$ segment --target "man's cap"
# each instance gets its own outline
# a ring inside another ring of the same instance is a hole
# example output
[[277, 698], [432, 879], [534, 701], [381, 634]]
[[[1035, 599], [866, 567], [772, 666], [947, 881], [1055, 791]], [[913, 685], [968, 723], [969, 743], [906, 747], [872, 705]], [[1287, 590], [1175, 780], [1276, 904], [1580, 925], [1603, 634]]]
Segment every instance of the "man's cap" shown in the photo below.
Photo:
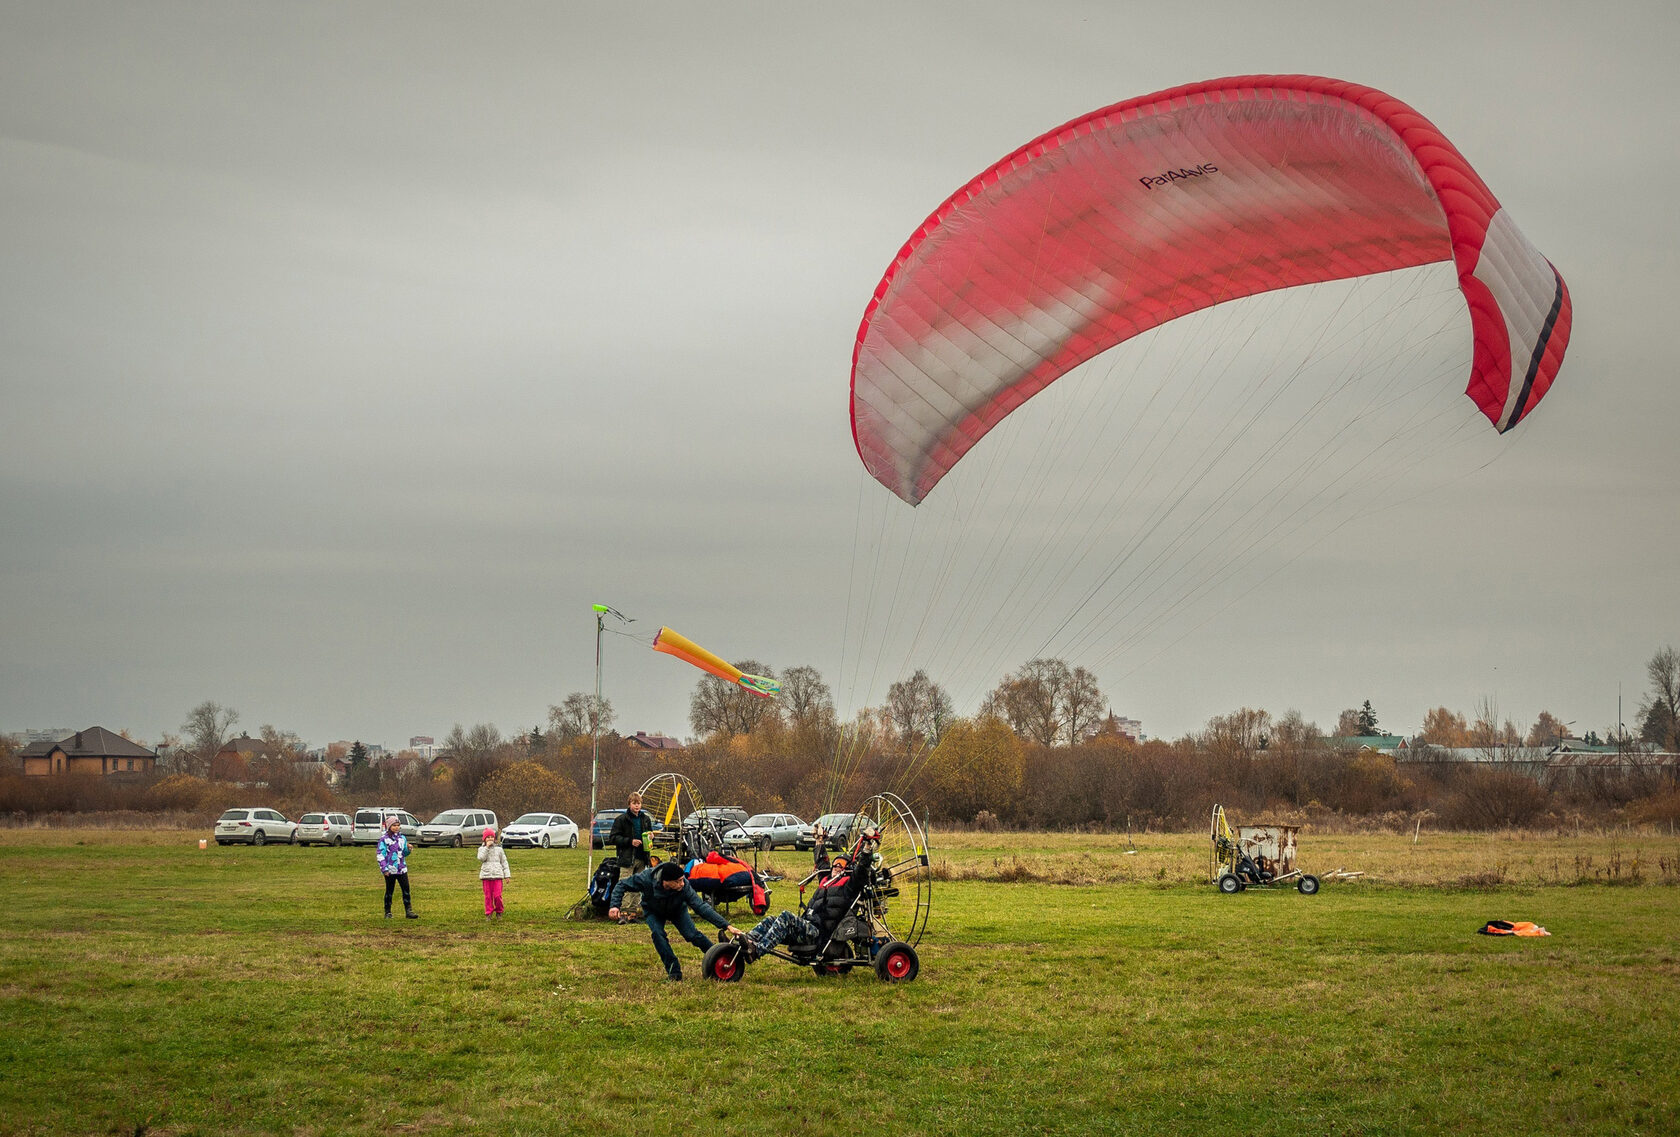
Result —
[[685, 874], [681, 865], [674, 861], [668, 861], [658, 866], [657, 871], [658, 880], [667, 881], [673, 881], [683, 878]]

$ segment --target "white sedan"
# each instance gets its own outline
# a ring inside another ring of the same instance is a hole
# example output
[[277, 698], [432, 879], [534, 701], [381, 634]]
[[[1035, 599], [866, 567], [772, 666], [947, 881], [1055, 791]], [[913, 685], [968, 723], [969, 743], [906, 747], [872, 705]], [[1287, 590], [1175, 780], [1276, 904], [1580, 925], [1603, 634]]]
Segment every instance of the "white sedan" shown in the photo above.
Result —
[[558, 847], [576, 848], [579, 838], [579, 830], [577, 825], [565, 815], [552, 813], [528, 813], [521, 816], [506, 826], [502, 833], [503, 846]]

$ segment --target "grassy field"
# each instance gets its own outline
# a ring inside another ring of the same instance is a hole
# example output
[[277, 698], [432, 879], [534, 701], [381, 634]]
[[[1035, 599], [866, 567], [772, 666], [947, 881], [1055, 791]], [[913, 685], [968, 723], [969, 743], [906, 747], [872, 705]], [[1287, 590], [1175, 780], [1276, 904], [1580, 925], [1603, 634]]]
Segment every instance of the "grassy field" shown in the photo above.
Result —
[[[1150, 835], [1128, 856], [1125, 838], [989, 834], [935, 835], [941, 878], [919, 980], [890, 988], [866, 974], [824, 980], [768, 960], [735, 985], [661, 984], [644, 929], [562, 921], [583, 880], [583, 852], [510, 851], [509, 917], [492, 928], [482, 918], [472, 850], [420, 850], [411, 861], [419, 922], [380, 919], [380, 885], [370, 849], [196, 848], [197, 833], [0, 830], [0, 1130], [9, 1133], [352, 1133], [356, 1132], [945, 1134], [986, 1133], [1424, 1133], [1503, 1130], [1665, 1134], [1680, 1131], [1680, 1081], [1675, 1062], [1680, 843], [1670, 836], [1391, 836], [1303, 837], [1305, 867], [1367, 869], [1373, 876], [1304, 898], [1291, 890], [1222, 897], [1204, 883], [1201, 839]], [[1539, 920], [1553, 937], [1495, 940], [1472, 932], [1493, 917]], [[679, 945], [693, 977], [699, 953]]]

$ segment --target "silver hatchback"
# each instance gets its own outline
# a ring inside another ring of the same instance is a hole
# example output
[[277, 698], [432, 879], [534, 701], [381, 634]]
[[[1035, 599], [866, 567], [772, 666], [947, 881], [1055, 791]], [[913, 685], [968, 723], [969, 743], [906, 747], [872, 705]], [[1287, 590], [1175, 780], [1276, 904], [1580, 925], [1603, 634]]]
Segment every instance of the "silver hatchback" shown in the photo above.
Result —
[[353, 842], [353, 830], [350, 817], [346, 814], [333, 812], [311, 812], [302, 816], [297, 823], [295, 842], [301, 845], [322, 844], [341, 846]]

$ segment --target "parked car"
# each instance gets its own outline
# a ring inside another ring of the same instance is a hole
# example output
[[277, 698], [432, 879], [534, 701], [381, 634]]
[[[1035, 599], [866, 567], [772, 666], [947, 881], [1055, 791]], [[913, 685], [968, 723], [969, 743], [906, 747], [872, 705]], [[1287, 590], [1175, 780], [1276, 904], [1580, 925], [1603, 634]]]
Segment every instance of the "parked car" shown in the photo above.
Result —
[[755, 847], [767, 851], [777, 847], [795, 845], [806, 824], [796, 816], [783, 813], [765, 813], [750, 817], [737, 828], [733, 828], [725, 832], [724, 841], [732, 847]]
[[609, 835], [613, 824], [617, 817], [627, 811], [621, 808], [600, 810], [595, 816], [591, 826], [591, 847], [595, 849], [601, 849], [605, 847], [604, 842]]
[[708, 818], [722, 830], [728, 829], [732, 825], [742, 825], [750, 818], [745, 809], [733, 806], [713, 806], [694, 811], [685, 817], [682, 823], [685, 828], [696, 828], [701, 822], [702, 817]]
[[828, 833], [824, 844], [831, 849], [841, 849], [850, 843], [852, 828], [857, 815], [848, 813], [829, 813], [821, 816], [813, 823], [801, 827], [800, 833], [794, 844], [796, 849], [804, 851], [815, 850], [815, 828], [822, 827]]
[[460, 847], [469, 843], [475, 846], [481, 842], [483, 828], [499, 828], [495, 813], [487, 810], [454, 809], [444, 811], [420, 827], [419, 840], [420, 845], [445, 845]]
[[372, 807], [358, 807], [354, 815], [352, 830], [352, 842], [358, 845], [373, 845], [380, 840], [386, 818], [395, 814], [400, 820], [400, 832], [410, 839], [411, 844], [418, 840], [420, 825], [417, 818], [399, 807], [376, 806]]
[[276, 842], [291, 843], [295, 840], [295, 826], [276, 810], [264, 807], [233, 808], [224, 812], [216, 822], [214, 833], [218, 845], [245, 843], [258, 846]]
[[295, 838], [298, 844], [307, 846], [316, 843], [341, 846], [353, 840], [353, 826], [349, 816], [342, 813], [311, 812], [302, 816], [297, 823]]
[[[603, 809], [596, 813], [591, 826], [591, 846], [595, 849], [601, 849], [606, 847], [604, 843], [610, 835], [612, 826], [617, 817], [627, 811], [622, 808]], [[663, 826], [655, 819], [653, 823], [653, 831], [657, 833], [663, 831]]]
[[503, 832], [503, 845], [508, 847], [525, 846], [546, 848], [559, 847], [576, 848], [579, 839], [578, 826], [566, 815], [551, 813], [529, 813], [521, 816], [509, 824]]

